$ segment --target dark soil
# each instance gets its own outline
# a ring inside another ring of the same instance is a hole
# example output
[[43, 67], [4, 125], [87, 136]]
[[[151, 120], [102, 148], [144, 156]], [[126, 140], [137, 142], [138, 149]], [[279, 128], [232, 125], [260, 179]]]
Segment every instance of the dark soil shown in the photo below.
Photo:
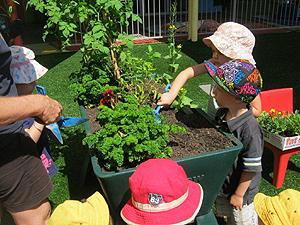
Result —
[[170, 110], [168, 111], [163, 111], [161, 114], [171, 123], [175, 123], [181, 125], [187, 129], [187, 134], [170, 134], [170, 142], [169, 144], [172, 148], [174, 152], [172, 158], [180, 159], [189, 156], [195, 155], [206, 152], [223, 149], [227, 147], [233, 146], [232, 142], [226, 137], [216, 129], [214, 128], [212, 124], [207, 121], [203, 116], [195, 111], [193, 112], [190, 110], [186, 113], [182, 111], [180, 112], [175, 112]]
[[[187, 134], [170, 134], [170, 139], [169, 146], [171, 146], [174, 152], [172, 158], [177, 159], [183, 158], [189, 156], [196, 155], [200, 153], [208, 152], [221, 149], [228, 147], [233, 146], [232, 142], [226, 137], [211, 125], [201, 114], [190, 111], [192, 110], [188, 110], [177, 112], [170, 110], [160, 112], [170, 123], [179, 124], [187, 129]], [[99, 124], [96, 120], [97, 115], [99, 111], [98, 109], [87, 109], [87, 116], [90, 121], [91, 125], [92, 132], [93, 132], [101, 128]]]

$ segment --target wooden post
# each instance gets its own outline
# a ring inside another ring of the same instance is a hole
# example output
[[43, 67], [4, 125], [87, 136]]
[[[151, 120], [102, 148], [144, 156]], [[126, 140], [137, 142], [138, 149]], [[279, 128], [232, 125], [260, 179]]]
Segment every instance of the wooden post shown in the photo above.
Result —
[[193, 0], [189, 0], [188, 3], [188, 24], [187, 28], [188, 32], [188, 40], [191, 40], [192, 38], [192, 10]]
[[235, 22], [236, 22], [236, 18], [237, 8], [237, 0], [233, 0], [233, 12], [232, 21]]
[[192, 19], [191, 17], [192, 23], [192, 34], [191, 39], [194, 43], [195, 42], [198, 40], [198, 20], [199, 4], [199, 0], [191, 0], [193, 1], [192, 10]]

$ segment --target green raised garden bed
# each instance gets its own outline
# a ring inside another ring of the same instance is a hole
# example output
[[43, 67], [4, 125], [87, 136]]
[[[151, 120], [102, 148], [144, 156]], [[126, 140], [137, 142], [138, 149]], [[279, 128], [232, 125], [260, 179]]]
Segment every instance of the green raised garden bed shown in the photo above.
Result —
[[[239, 152], [242, 148], [242, 144], [232, 135], [227, 133], [221, 133], [226, 137], [231, 140], [233, 146], [208, 152], [193, 156], [177, 160], [176, 160], [185, 170], [189, 178], [190, 179], [202, 185], [204, 192], [204, 197], [202, 205], [197, 217], [197, 221], [201, 221], [202, 224], [205, 221], [216, 221], [213, 217], [212, 208], [217, 195], [224, 181], [227, 174]], [[117, 172], [110, 172], [106, 171], [99, 166], [97, 157], [92, 155], [91, 159], [93, 170], [100, 184], [102, 190], [109, 204], [113, 218], [119, 218], [119, 213], [124, 204], [127, 202], [130, 197], [130, 193], [128, 183], [128, 179], [135, 170], [135, 168], [127, 169]], [[200, 114], [206, 118], [208, 117], [202, 110], [198, 110], [194, 113]], [[90, 134], [90, 128], [88, 123], [85, 128], [87, 134]], [[86, 117], [85, 109], [81, 108], [82, 117]]]

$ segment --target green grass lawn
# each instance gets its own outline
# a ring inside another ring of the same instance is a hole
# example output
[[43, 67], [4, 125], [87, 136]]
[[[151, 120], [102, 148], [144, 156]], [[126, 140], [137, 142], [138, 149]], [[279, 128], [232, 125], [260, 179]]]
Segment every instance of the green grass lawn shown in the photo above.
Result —
[[[64, 129], [64, 145], [52, 144], [52, 150], [55, 161], [59, 168], [59, 173], [53, 178], [54, 186], [54, 190], [49, 198], [55, 206], [67, 199], [78, 199], [86, 197], [99, 188], [91, 169], [86, 165], [87, 159], [87, 150], [82, 147], [81, 143], [81, 139], [84, 134], [80, 128]], [[264, 79], [264, 89], [278, 88], [283, 87], [294, 87], [296, 99], [299, 99], [300, 93], [299, 89], [300, 81], [297, 68], [297, 63], [300, 59], [299, 55], [300, 43], [299, 41], [300, 33], [295, 32], [293, 33], [261, 35], [257, 37], [257, 44], [254, 53], [259, 68]], [[48, 95], [60, 101], [64, 108], [64, 116], [79, 116], [78, 106], [73, 100], [68, 89], [69, 83], [68, 77], [71, 72], [78, 70], [80, 63], [80, 53], [73, 54], [67, 53], [44, 56], [40, 56], [36, 59], [51, 70], [37, 83], [44, 85], [47, 89]], [[210, 52], [201, 42], [193, 43], [186, 41], [182, 43], [183, 45], [183, 56], [180, 63], [180, 70], [192, 65], [199, 63], [210, 56]], [[205, 109], [207, 101], [207, 95], [199, 89], [199, 84], [205, 84], [210, 82], [209, 76], [201, 76], [188, 82], [187, 87], [190, 96]], [[299, 155], [295, 155], [290, 162], [283, 189], [290, 188], [300, 189], [300, 164]], [[272, 154], [265, 150], [264, 165], [265, 169], [264, 178], [260, 187], [262, 192], [273, 195], [278, 192], [270, 182], [270, 178], [272, 175]], [[134, 53], [142, 58], [146, 50], [147, 46], [134, 46]], [[159, 71], [167, 71], [167, 63], [162, 60], [157, 60], [155, 63]], [[166, 54], [167, 50], [167, 45], [163, 44], [156, 44], [152, 47], [157, 51]], [[88, 182], [83, 186], [81, 185], [86, 168], [88, 172]], [[295, 106], [299, 109], [299, 101]]]

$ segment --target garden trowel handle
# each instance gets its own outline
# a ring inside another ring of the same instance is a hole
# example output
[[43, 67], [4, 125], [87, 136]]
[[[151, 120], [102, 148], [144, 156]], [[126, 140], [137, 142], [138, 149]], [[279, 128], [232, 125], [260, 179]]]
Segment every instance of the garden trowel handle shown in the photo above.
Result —
[[[170, 90], [171, 86], [170, 82], [169, 84], [167, 84], [164, 90], [166, 92], [168, 92]], [[156, 114], [157, 112], [158, 114], [163, 106], [160, 105], [156, 107], [155, 110]]]
[[38, 94], [42, 95], [46, 95], [46, 90], [44, 86], [40, 85], [36, 85], [36, 89]]
[[[46, 88], [45, 90], [44, 86], [40, 85], [36, 85], [36, 90], [38, 94], [42, 95], [46, 95]], [[40, 123], [43, 124], [43, 121], [37, 117], [36, 116], [35, 120]]]
[[168, 92], [170, 90], [171, 86], [170, 82], [169, 84], [167, 84], [164, 90], [166, 91], [164, 92]]
[[[158, 115], [162, 107], [163, 106], [159, 105], [155, 108], [154, 113], [156, 117], [156, 120], [159, 121], [160, 121], [159, 116]], [[168, 92], [170, 90], [171, 86], [171, 84], [167, 84], [164, 90], [166, 91], [164, 92]]]

